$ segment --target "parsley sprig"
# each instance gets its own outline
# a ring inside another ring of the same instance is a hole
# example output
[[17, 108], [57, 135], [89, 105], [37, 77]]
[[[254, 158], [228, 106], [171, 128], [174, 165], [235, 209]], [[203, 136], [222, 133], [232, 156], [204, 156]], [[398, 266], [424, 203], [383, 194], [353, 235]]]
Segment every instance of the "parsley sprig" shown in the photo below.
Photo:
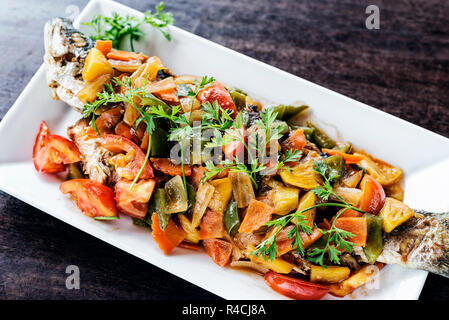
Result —
[[174, 19], [172, 13], [168, 12], [164, 12], [165, 6], [165, 2], [161, 2], [156, 5], [154, 14], [151, 10], [145, 12], [143, 19], [139, 19], [133, 16], [121, 16], [117, 13], [113, 13], [111, 17], [100, 15], [94, 16], [92, 20], [83, 24], [93, 29], [95, 33], [90, 37], [94, 40], [112, 40], [112, 44], [113, 48], [120, 49], [123, 39], [127, 36], [129, 36], [130, 46], [131, 50], [134, 51], [134, 40], [137, 40], [145, 34], [140, 30], [140, 27], [144, 22], [158, 29], [166, 39], [170, 41], [171, 37], [169, 32], [166, 26], [174, 24]]
[[191, 102], [189, 118], [189, 122], [190, 122], [192, 115], [195, 100], [200, 91], [201, 91], [207, 87], [211, 86], [215, 81], [214, 77], [203, 76], [201, 80], [202, 81], [195, 80], [194, 83], [194, 89], [196, 90], [192, 90], [192, 88], [186, 84], [181, 84], [177, 87], [177, 91], [176, 94], [180, 97], [191, 97]]
[[[242, 144], [248, 156], [248, 163], [243, 163], [239, 157], [235, 156], [233, 160], [227, 159], [220, 162], [218, 166], [211, 162], [206, 163], [206, 170], [203, 181], [206, 181], [214, 176], [224, 170], [229, 170], [232, 172], [243, 172], [247, 173], [256, 187], [257, 188], [256, 176], [262, 172], [269, 174], [285, 167], [287, 162], [297, 161], [302, 157], [302, 152], [297, 150], [289, 150], [283, 155], [277, 153], [271, 158], [266, 155], [266, 145], [282, 137], [282, 126], [274, 124], [277, 113], [270, 108], [265, 110], [260, 113], [261, 118], [254, 123], [258, 128], [254, 134], [246, 140], [242, 132], [242, 114], [239, 112], [236, 117], [232, 119], [228, 110], [223, 110], [216, 102], [212, 105], [203, 104], [203, 107], [206, 112], [206, 116], [203, 116], [203, 123], [207, 126], [215, 130], [215, 134], [209, 143], [205, 146], [209, 148], [222, 147], [234, 142], [238, 142]], [[270, 161], [275, 161], [275, 165], [269, 166]], [[255, 158], [257, 152], [257, 157]]]

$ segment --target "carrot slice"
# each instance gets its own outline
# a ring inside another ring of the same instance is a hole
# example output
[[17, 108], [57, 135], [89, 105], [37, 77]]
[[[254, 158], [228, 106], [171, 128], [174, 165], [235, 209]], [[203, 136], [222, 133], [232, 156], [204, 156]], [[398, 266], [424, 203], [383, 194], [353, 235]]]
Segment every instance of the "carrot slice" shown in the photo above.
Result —
[[266, 223], [271, 220], [271, 217], [274, 210], [271, 206], [268, 205], [263, 202], [253, 199], [249, 203], [246, 214], [240, 226], [239, 231], [240, 232], [250, 233], [258, 229]]
[[165, 90], [157, 92], [154, 92], [154, 95], [163, 100], [169, 103], [173, 103], [175, 104], [179, 103], [179, 98], [175, 93], [175, 88], [173, 88], [171, 89]]
[[152, 222], [152, 227], [153, 231], [152, 234], [153, 238], [158, 245], [161, 250], [167, 255], [175, 248], [185, 239], [186, 233], [183, 229], [177, 226], [173, 220], [170, 221], [164, 231], [161, 229], [158, 220], [157, 215], [153, 214], [151, 218]]
[[367, 237], [367, 223], [366, 218], [362, 217], [344, 217], [342, 218], [338, 218], [335, 222], [335, 227], [353, 233], [354, 237], [347, 240], [354, 243], [358, 246], [365, 246]]
[[[165, 158], [150, 158], [151, 161], [155, 170], [161, 171], [162, 173], [173, 176], [180, 175], [182, 175], [182, 166], [180, 165], [174, 165], [169, 159]], [[190, 166], [186, 165], [184, 165], [184, 171], [186, 176], [190, 176], [191, 174], [191, 170]]]
[[224, 240], [218, 239], [207, 239], [202, 242], [207, 253], [218, 266], [224, 267], [228, 264], [232, 253], [232, 244]]
[[306, 138], [304, 134], [303, 129], [298, 129], [293, 131], [290, 135], [281, 145], [283, 151], [285, 152], [290, 149], [302, 151], [305, 146], [307, 142]]
[[345, 153], [337, 150], [323, 148], [322, 151], [330, 155], [338, 155], [342, 157], [345, 160], [346, 164], [356, 164], [365, 158], [362, 156], [354, 155]]
[[[314, 228], [312, 234], [309, 234], [302, 232], [299, 233], [303, 244], [303, 248], [306, 249], [322, 236], [322, 234], [319, 230]], [[291, 239], [284, 240], [280, 241], [277, 241], [278, 252], [279, 252], [278, 256], [280, 256], [292, 250], [293, 249], [291, 243], [292, 245], [293, 238]]]
[[218, 213], [209, 209], [208, 209], [202, 218], [200, 225], [200, 229], [198, 233], [199, 239], [201, 240], [215, 238], [220, 238], [225, 234], [223, 214]]
[[103, 55], [107, 56], [107, 54], [111, 51], [112, 47], [112, 41], [110, 40], [97, 40], [96, 43], [95, 47], [103, 53]]
[[[351, 209], [347, 209], [342, 213], [340, 214], [339, 218], [348, 217], [362, 217], [363, 215], [362, 213]], [[345, 209], [341, 209], [337, 214], [342, 210], [344, 210]]]
[[130, 52], [126, 51], [119, 50], [115, 50], [108, 53], [107, 56], [108, 59], [120, 60], [122, 61], [139, 60], [144, 61], [148, 59], [148, 56], [145, 55], [141, 53]]

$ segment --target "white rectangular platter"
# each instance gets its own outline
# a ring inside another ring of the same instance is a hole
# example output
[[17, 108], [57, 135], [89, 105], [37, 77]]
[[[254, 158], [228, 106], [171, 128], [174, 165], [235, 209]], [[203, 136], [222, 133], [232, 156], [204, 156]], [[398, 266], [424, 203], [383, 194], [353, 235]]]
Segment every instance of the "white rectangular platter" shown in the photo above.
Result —
[[[168, 42], [155, 30], [145, 26], [146, 37], [138, 43], [137, 49], [149, 55], [157, 55], [176, 74], [210, 75], [227, 84], [232, 85], [266, 100], [281, 103], [303, 101], [311, 107], [313, 119], [334, 137], [341, 137], [375, 156], [402, 168], [405, 173], [405, 202], [414, 208], [441, 211], [449, 209], [449, 197], [435, 191], [443, 188], [428, 187], [445, 183], [449, 175], [449, 140], [443, 137], [322, 87], [233, 51], [175, 27], [171, 27], [172, 41]], [[216, 266], [204, 252], [194, 252], [179, 248], [168, 256], [164, 256], [152, 239], [150, 232], [133, 226], [130, 218], [122, 215], [119, 221], [99, 222], [82, 215], [73, 203], [58, 190], [60, 182], [56, 178], [39, 174], [35, 171], [31, 158], [33, 142], [41, 120], [45, 120], [54, 133], [66, 136], [66, 128], [80, 118], [79, 114], [61, 102], [53, 100], [50, 90], [46, 84], [44, 70], [42, 66], [34, 76], [0, 124], [0, 179], [0, 189], [59, 219], [198, 286], [227, 299], [284, 299], [284, 297], [271, 290], [258, 275]], [[410, 270], [395, 266], [387, 266], [381, 271], [378, 284], [372, 289], [361, 288], [347, 299], [417, 299], [427, 276], [427, 272]], [[80, 22], [88, 21], [96, 14], [109, 15], [113, 12], [128, 15], [143, 16], [140, 12], [109, 0], [97, 0], [89, 2], [74, 24], [80, 28]]]

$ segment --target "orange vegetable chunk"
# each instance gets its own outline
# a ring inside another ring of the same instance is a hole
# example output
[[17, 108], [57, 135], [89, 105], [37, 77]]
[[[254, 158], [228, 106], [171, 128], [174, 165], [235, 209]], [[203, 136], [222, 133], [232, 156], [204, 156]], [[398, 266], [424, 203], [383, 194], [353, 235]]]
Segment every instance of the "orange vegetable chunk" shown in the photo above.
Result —
[[367, 237], [367, 223], [366, 218], [362, 217], [345, 217], [339, 218], [335, 221], [335, 227], [353, 233], [354, 237], [346, 240], [353, 242], [358, 246], [365, 246]]
[[303, 129], [298, 129], [293, 131], [290, 135], [281, 145], [283, 151], [285, 152], [290, 149], [295, 150], [302, 151], [305, 146], [307, 142], [306, 138], [304, 134]]
[[207, 239], [203, 241], [206, 252], [218, 266], [224, 267], [228, 264], [232, 253], [232, 244], [224, 240], [218, 239]]
[[200, 225], [200, 229], [198, 233], [200, 241], [201, 240], [215, 238], [221, 238], [225, 233], [223, 215], [212, 210], [208, 209], [202, 218]]
[[272, 207], [258, 200], [252, 199], [249, 204], [246, 214], [243, 220], [239, 229], [239, 232], [251, 233], [258, 229], [266, 223], [271, 220], [271, 217], [274, 210]]
[[153, 231], [152, 234], [153, 238], [158, 245], [161, 250], [167, 255], [175, 248], [185, 239], [186, 233], [182, 228], [177, 226], [173, 220], [170, 220], [164, 231], [161, 229], [158, 220], [157, 215], [153, 213], [151, 218], [152, 222], [152, 227]]

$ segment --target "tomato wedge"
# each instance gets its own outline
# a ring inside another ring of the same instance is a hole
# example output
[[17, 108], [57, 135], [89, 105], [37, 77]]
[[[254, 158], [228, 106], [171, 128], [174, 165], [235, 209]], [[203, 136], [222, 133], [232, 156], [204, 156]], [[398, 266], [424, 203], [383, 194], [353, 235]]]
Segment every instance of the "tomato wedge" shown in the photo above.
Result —
[[35, 142], [33, 148], [33, 162], [35, 167], [38, 172], [42, 172], [51, 173], [61, 172], [65, 170], [65, 165], [61, 164], [52, 163], [50, 160], [52, 156], [47, 150], [38, 156], [39, 151], [45, 146], [44, 142], [46, 138], [50, 133], [50, 131], [46, 123], [42, 120], [37, 136], [36, 134]]
[[[232, 160], [236, 157], [240, 160], [238, 161], [243, 161], [244, 157], [244, 143], [241, 141], [233, 141], [223, 146], [222, 149], [227, 159]], [[246, 130], [243, 124], [242, 124], [239, 135], [241, 135], [241, 137], [238, 136], [234, 138], [239, 138], [243, 137], [243, 139], [246, 143]], [[237, 134], [237, 132], [234, 133]]]
[[71, 198], [73, 199], [79, 208], [86, 216], [101, 220], [106, 220], [117, 219], [119, 218], [117, 209], [114, 198], [114, 194], [112, 190], [104, 185], [95, 181], [87, 179], [75, 179], [63, 182], [60, 186], [60, 191], [64, 194], [70, 194]]
[[115, 188], [115, 199], [118, 209], [125, 214], [140, 219], [144, 219], [147, 213], [148, 207], [148, 203], [150, 199], [154, 189], [155, 185], [155, 180], [151, 179], [147, 180], [141, 180], [135, 183], [132, 189], [130, 189], [132, 181], [123, 180], [121, 179], [116, 183]]
[[287, 297], [297, 300], [320, 300], [323, 296], [329, 292], [329, 287], [324, 285], [309, 282], [304, 280], [293, 278], [273, 272], [274, 271], [270, 271], [265, 274], [264, 279], [266, 284], [275, 291]]
[[379, 213], [385, 203], [385, 199], [386, 197], [385, 192], [381, 184], [371, 176], [366, 173], [361, 182], [360, 187], [363, 193], [360, 201], [359, 208], [364, 211], [375, 215]]
[[237, 115], [237, 110], [232, 98], [230, 94], [222, 84], [216, 81], [212, 85], [205, 88], [198, 93], [197, 98], [201, 104], [208, 102], [212, 105], [216, 100], [222, 109], [227, 110], [231, 110], [232, 112], [230, 116], [234, 119]]
[[60, 136], [50, 134], [50, 130], [44, 121], [42, 121], [33, 147], [33, 162], [35, 167], [38, 172], [53, 173], [61, 172], [65, 170], [65, 164], [75, 163], [81, 161], [82, 157], [78, 149], [72, 141]]
[[[109, 134], [105, 134], [102, 138], [102, 144], [105, 148], [114, 153], [127, 153], [124, 155], [120, 154], [115, 156], [111, 159], [111, 163], [114, 165], [119, 176], [127, 180], [133, 180], [139, 172], [145, 161], [145, 153], [137, 145], [127, 138], [121, 136]], [[150, 179], [154, 177], [153, 171], [148, 161], [146, 161], [145, 166], [140, 176], [140, 179]]]

